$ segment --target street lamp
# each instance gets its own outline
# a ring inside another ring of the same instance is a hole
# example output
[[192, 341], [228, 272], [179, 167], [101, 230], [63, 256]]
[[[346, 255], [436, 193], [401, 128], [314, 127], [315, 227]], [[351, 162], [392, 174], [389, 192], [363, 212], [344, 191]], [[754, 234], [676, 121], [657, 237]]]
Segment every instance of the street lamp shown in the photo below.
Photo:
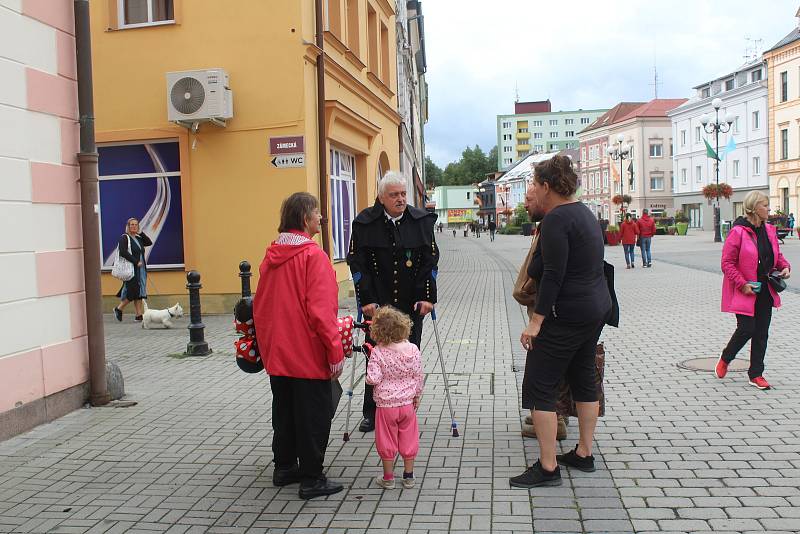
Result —
[[612, 160], [619, 161], [620, 171], [619, 175], [620, 181], [620, 190], [619, 194], [622, 194], [623, 165], [623, 161], [631, 156], [631, 146], [627, 144], [624, 144], [624, 134], [618, 134], [616, 138], [616, 143], [607, 147], [607, 153]]
[[708, 114], [703, 114], [700, 120], [706, 133], [715, 135], [715, 153], [716, 157], [715, 162], [716, 186], [716, 200], [714, 210], [714, 242], [721, 242], [720, 215], [719, 182], [719, 134], [729, 132], [735, 119], [733, 114], [727, 113], [725, 117], [724, 122], [720, 122], [719, 111], [722, 105], [722, 100], [718, 97], [712, 100], [712, 106], [715, 111], [715, 117], [712, 122]]

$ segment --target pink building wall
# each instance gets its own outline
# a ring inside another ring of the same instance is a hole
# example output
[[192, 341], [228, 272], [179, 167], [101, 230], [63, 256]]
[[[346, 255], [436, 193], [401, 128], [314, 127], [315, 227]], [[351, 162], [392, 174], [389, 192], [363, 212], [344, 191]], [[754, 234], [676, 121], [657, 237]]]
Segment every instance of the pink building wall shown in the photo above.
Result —
[[[0, 0], [0, 135], [0, 293], [0, 423], [11, 421], [19, 431], [67, 412], [83, 403], [88, 375], [88, 357], [78, 176], [78, 115], [73, 0]], [[0, 424], [0, 439], [5, 433]]]

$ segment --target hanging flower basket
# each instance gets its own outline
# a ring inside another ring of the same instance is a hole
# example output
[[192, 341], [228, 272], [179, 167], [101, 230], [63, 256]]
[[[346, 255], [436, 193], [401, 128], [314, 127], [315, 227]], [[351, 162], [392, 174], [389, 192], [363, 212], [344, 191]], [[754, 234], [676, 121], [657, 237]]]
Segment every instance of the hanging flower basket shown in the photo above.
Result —
[[733, 189], [729, 184], [725, 183], [721, 183], [719, 184], [709, 184], [704, 187], [702, 191], [705, 198], [709, 199], [709, 200], [717, 198], [718, 196], [729, 200], [733, 193]]
[[623, 203], [624, 199], [622, 195], [618, 194], [612, 198], [612, 203], [616, 204], [614, 205], [619, 205]]

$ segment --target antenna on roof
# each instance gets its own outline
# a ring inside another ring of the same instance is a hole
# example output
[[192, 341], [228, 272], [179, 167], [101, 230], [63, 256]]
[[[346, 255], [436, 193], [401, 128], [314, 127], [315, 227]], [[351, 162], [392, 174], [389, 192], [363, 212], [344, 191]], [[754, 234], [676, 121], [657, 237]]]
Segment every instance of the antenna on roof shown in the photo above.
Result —
[[654, 52], [653, 81], [650, 85], [654, 87], [654, 98], [658, 100], [658, 89], [659, 85], [663, 85], [663, 82], [660, 82], [657, 71], [657, 64], [656, 51], [654, 46]]
[[515, 82], [515, 103], [519, 103], [520, 100], [519, 95], [518, 82]]
[[763, 39], [759, 38], [752, 38], [745, 36], [744, 38], [748, 44], [745, 49], [744, 59], [748, 62], [756, 60], [761, 54], [761, 47], [763, 43]]

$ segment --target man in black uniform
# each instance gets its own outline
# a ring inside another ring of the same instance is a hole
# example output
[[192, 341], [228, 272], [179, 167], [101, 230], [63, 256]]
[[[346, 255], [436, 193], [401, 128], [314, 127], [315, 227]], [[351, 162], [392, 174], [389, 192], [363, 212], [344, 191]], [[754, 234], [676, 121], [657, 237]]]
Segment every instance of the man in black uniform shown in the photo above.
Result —
[[[410, 341], [419, 347], [422, 333], [422, 321], [425, 315], [431, 311], [436, 300], [436, 287], [435, 272], [437, 268], [439, 253], [434, 236], [434, 226], [437, 218], [436, 214], [406, 204], [406, 180], [400, 175], [390, 171], [381, 180], [378, 186], [378, 199], [374, 205], [361, 211], [353, 222], [350, 246], [347, 261], [353, 277], [357, 298], [365, 317], [370, 319], [379, 305], [391, 305], [410, 316], [413, 323]], [[363, 408], [363, 420], [358, 430], [364, 432], [374, 431], [376, 405], [373, 399], [373, 386], [366, 384]]]

